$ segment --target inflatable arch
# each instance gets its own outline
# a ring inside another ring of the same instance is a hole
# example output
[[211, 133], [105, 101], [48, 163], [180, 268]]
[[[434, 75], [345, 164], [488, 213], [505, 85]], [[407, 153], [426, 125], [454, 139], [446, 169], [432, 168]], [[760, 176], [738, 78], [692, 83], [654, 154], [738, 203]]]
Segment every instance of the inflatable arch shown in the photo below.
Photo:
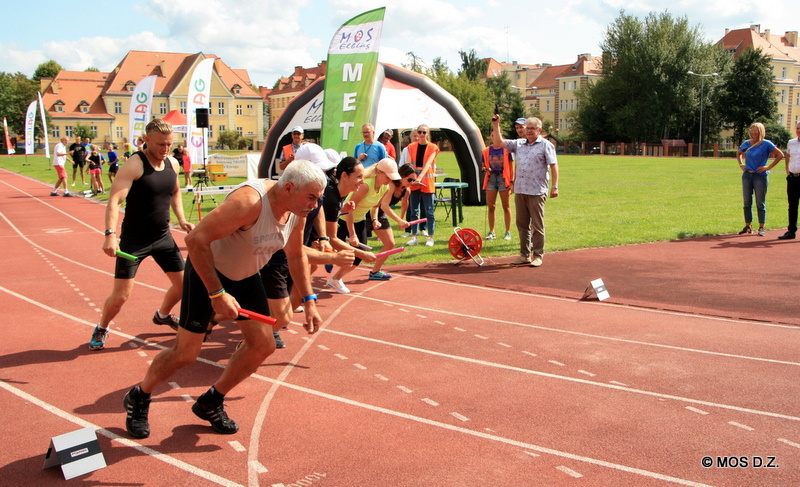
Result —
[[[373, 112], [376, 130], [412, 128], [425, 123], [433, 129], [440, 129], [452, 145], [460, 170], [460, 179], [470, 186], [463, 191], [465, 204], [485, 204], [484, 195], [480, 188], [482, 182], [480, 161], [484, 143], [479, 130], [457, 99], [426, 76], [388, 64], [379, 63], [378, 67]], [[275, 160], [292, 127], [302, 126], [308, 135], [319, 134], [321, 126], [324, 78], [313, 83], [289, 103], [283, 113], [272, 125], [267, 135], [259, 166], [259, 177], [270, 177], [276, 174]], [[360, 137], [353, 143], [353, 147], [361, 141]]]

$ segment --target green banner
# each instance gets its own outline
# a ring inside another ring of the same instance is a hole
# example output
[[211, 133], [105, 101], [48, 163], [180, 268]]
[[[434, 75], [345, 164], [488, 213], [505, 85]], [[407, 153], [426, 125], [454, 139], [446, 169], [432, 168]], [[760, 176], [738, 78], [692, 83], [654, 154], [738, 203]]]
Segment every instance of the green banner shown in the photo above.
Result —
[[362, 141], [360, 127], [366, 123], [372, 123], [373, 103], [375, 91], [375, 79], [385, 7], [381, 7], [361, 14], [346, 22], [335, 34], [329, 47], [325, 80], [321, 137], [321, 145], [326, 148], [331, 148], [352, 154], [356, 144]]

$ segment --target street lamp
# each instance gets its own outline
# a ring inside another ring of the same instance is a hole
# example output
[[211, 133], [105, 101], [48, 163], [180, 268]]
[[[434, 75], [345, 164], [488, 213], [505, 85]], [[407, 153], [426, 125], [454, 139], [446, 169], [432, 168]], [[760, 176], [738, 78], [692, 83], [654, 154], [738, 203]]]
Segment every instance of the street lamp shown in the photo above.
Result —
[[703, 99], [704, 89], [704, 81], [706, 77], [716, 76], [720, 73], [699, 74], [689, 70], [687, 73], [691, 75], [701, 77], [700, 117], [699, 129], [698, 150], [698, 157], [702, 157], [702, 137], [703, 115], [703, 105], [704, 97]]

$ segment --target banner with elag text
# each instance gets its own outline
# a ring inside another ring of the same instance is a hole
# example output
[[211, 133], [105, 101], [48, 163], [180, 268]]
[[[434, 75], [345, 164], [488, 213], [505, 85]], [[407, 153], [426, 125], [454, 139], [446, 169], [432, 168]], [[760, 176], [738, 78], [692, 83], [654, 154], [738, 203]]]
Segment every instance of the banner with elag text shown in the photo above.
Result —
[[34, 128], [35, 122], [37, 101], [35, 99], [28, 107], [25, 120], [25, 155], [34, 154]]
[[348, 21], [336, 32], [329, 46], [325, 79], [321, 139], [321, 146], [351, 153], [356, 144], [361, 141], [360, 127], [366, 123], [372, 123], [375, 79], [385, 8], [381, 7], [361, 14]]
[[193, 164], [205, 165], [204, 157], [207, 152], [207, 141], [204, 128], [197, 128], [197, 117], [196, 112], [198, 108], [209, 108], [212, 70], [214, 65], [214, 58], [208, 58], [201, 61], [195, 68], [191, 78], [187, 100], [187, 149]]
[[142, 79], [136, 86], [132, 95], [129, 110], [129, 125], [128, 140], [133, 146], [135, 150], [141, 150], [139, 140], [144, 134], [145, 127], [149, 122], [154, 89], [157, 75], [151, 75]]

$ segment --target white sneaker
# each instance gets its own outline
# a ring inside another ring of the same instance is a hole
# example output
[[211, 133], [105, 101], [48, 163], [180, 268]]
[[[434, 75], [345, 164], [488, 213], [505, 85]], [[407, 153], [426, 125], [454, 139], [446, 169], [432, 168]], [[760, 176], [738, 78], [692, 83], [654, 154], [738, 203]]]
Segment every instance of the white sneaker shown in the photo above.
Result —
[[405, 232], [399, 237], [403, 238], [407, 238], [412, 236], [409, 232]]
[[73, 187], [77, 186], [76, 185], [76, 183], [74, 182], [70, 185]]
[[425, 229], [424, 228], [421, 232], [422, 235], [424, 236], [428, 236], [428, 231]]
[[326, 281], [326, 284], [338, 293], [341, 294], [347, 294], [351, 291], [346, 287], [341, 279], [335, 280], [331, 278]]
[[292, 311], [295, 313], [303, 313], [304, 311], [304, 306], [301, 305], [297, 307]]
[[512, 239], [510, 232], [505, 232], [505, 234], [503, 238], [504, 240], [509, 241]]
[[417, 245], [418, 241], [418, 237], [414, 236], [406, 243], [406, 246], [413, 246]]
[[426, 241], [425, 245], [430, 247], [434, 245], [434, 241], [433, 236], [428, 236]]

